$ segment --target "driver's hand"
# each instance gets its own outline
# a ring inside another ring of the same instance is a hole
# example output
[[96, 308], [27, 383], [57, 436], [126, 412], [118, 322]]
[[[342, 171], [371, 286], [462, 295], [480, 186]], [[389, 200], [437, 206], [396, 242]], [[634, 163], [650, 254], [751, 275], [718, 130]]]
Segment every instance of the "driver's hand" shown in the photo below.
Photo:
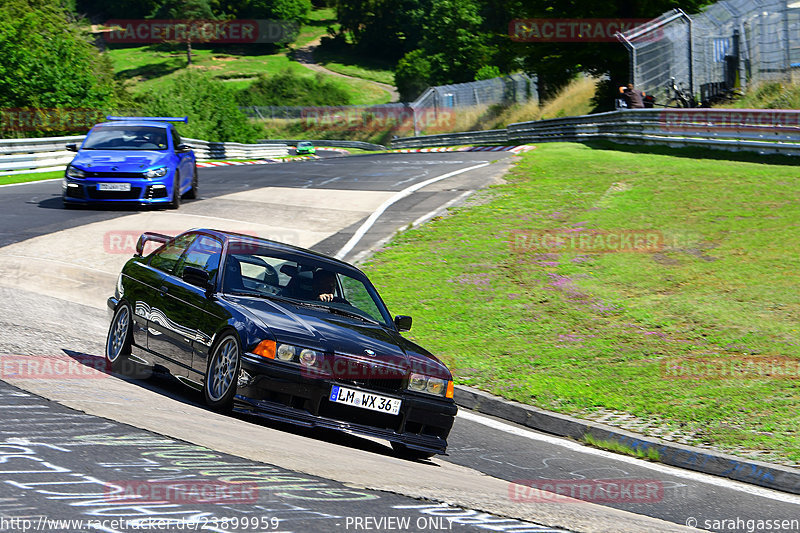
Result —
[[325, 302], [329, 302], [333, 301], [335, 295], [327, 293], [325, 294], [320, 294], [319, 297], [320, 300]]

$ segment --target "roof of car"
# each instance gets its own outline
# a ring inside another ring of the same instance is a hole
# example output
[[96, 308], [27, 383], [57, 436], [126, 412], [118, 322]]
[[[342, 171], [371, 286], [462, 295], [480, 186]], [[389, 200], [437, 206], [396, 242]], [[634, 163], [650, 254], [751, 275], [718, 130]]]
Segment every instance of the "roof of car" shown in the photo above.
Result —
[[204, 228], [196, 228], [188, 232], [201, 232], [217, 236], [225, 240], [247, 243], [255, 243], [262, 244], [277, 251], [291, 252], [311, 259], [322, 260], [327, 262], [334, 263], [346, 269], [363, 274], [359, 269], [350, 264], [330, 256], [304, 248], [255, 236], [219, 230]]

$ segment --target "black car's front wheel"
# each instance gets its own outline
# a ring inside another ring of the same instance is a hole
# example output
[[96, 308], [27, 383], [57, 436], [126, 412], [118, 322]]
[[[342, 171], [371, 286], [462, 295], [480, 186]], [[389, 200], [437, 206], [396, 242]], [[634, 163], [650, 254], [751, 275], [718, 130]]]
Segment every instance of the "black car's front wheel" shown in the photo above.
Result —
[[204, 394], [207, 404], [215, 410], [226, 411], [231, 408], [237, 385], [237, 378], [241, 362], [241, 349], [238, 337], [231, 331], [222, 337], [213, 347], [204, 382]]

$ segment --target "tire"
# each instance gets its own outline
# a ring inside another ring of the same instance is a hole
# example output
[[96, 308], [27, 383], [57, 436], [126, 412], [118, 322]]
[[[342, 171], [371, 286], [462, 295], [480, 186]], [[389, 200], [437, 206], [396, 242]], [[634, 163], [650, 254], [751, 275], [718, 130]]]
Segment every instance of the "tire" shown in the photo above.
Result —
[[149, 378], [152, 374], [152, 369], [144, 367], [130, 359], [132, 340], [132, 312], [129, 304], [123, 302], [118, 305], [111, 322], [107, 338], [105, 352], [105, 358], [110, 367], [112, 373], [138, 378]]
[[236, 391], [242, 351], [238, 337], [234, 332], [228, 332], [213, 346], [203, 386], [205, 401], [214, 410], [225, 412], [230, 411]]
[[180, 177], [176, 170], [176, 176], [174, 181], [172, 198], [168, 206], [171, 209], [178, 209], [181, 203], [180, 182]]
[[191, 188], [186, 194], [185, 197], [188, 199], [196, 199], [198, 196], [198, 179], [196, 163], [193, 168], [193, 176]]
[[390, 443], [396, 455], [401, 458], [412, 460], [422, 460], [429, 459], [435, 455], [435, 453], [422, 451], [409, 448], [402, 443], [392, 442]]

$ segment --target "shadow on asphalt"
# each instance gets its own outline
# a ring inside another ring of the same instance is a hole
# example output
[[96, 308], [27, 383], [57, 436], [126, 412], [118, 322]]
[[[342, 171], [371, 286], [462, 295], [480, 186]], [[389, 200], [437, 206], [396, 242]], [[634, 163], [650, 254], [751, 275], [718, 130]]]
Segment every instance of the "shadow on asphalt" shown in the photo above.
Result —
[[[61, 348], [63, 352], [78, 363], [121, 379], [131, 384], [164, 396], [181, 403], [206, 410], [212, 411], [205, 403], [202, 393], [180, 382], [164, 368], [156, 365], [149, 378], [136, 378], [112, 372], [110, 366], [104, 357]], [[227, 415], [246, 423], [257, 425], [292, 434], [386, 456], [398, 457], [390, 446], [351, 434], [323, 428], [307, 428], [265, 419], [255, 415], [231, 413]], [[414, 461], [434, 466], [439, 466], [428, 460]], [[143, 371], [139, 367], [138, 372]]]

